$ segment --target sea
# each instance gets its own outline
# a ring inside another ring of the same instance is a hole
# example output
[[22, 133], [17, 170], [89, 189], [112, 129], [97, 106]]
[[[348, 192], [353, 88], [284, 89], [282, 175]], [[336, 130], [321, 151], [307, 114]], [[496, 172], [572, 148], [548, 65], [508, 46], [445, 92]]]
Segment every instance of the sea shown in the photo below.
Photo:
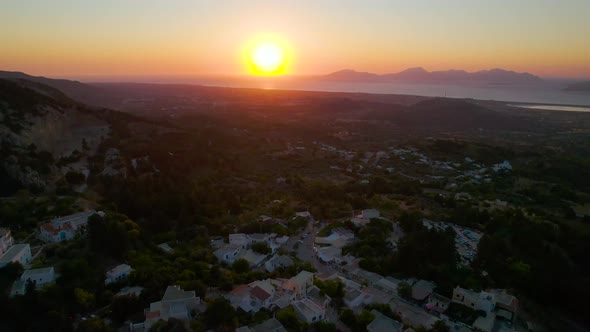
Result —
[[[573, 92], [563, 90], [572, 81], [561, 80], [546, 80], [542, 83], [531, 85], [514, 85], [492, 84], [469, 85], [386, 82], [349, 82], [317, 80], [308, 78], [260, 77], [211, 76], [207, 77], [183, 76], [142, 77], [140, 81], [154, 83], [167, 83], [198, 84], [211, 86], [294, 90], [311, 91], [344, 92], [411, 95], [437, 97], [468, 98], [508, 102], [515, 106], [522, 107], [532, 110], [546, 110], [567, 111], [590, 112], [590, 92]], [[137, 81], [139, 80], [130, 78], [124, 81]], [[112, 79], [108, 81], [116, 81]]]

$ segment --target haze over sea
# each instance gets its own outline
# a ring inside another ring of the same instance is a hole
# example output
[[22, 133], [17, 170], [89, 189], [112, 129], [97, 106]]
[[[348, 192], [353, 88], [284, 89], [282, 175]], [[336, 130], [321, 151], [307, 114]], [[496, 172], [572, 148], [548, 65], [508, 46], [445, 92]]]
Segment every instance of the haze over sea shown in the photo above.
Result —
[[563, 91], [568, 82], [560, 80], [547, 80], [543, 83], [532, 85], [471, 85], [381, 82], [347, 82], [329, 81], [299, 77], [239, 77], [169, 76], [147, 76], [145, 77], [117, 77], [113, 78], [95, 77], [87, 77], [80, 80], [85, 81], [115, 81], [136, 82], [197, 84], [228, 87], [297, 90], [340, 92], [348, 92], [413, 95], [439, 97], [467, 98], [524, 103], [581, 106], [587, 107], [571, 108], [566, 110], [590, 112], [590, 93]]

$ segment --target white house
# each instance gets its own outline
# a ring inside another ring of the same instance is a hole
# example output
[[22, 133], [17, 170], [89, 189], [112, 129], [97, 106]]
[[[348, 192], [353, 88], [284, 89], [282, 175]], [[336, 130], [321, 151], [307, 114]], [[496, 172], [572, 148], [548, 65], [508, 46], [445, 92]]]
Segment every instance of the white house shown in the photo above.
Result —
[[238, 257], [242, 249], [242, 247], [241, 246], [233, 245], [226, 245], [214, 251], [214, 254], [220, 262], [224, 262], [228, 264], [233, 264], [233, 263]]
[[0, 255], [3, 255], [8, 249], [10, 247], [14, 244], [14, 240], [11, 233], [10, 229], [6, 228], [0, 228]]
[[314, 274], [310, 272], [306, 271], [301, 271], [299, 274], [287, 280], [283, 286], [285, 288], [294, 292], [297, 298], [301, 298], [306, 295], [308, 291], [313, 285], [313, 280]]
[[251, 243], [266, 242], [268, 243], [272, 237], [271, 234], [265, 233], [254, 233], [252, 234], [248, 234], [247, 236]]
[[380, 213], [378, 210], [374, 209], [365, 209], [367, 210], [362, 210], [360, 214], [351, 219], [351, 220], [355, 226], [360, 227], [364, 226], [369, 223], [371, 219], [380, 217]]
[[364, 304], [369, 304], [372, 300], [372, 296], [368, 293], [358, 289], [350, 288], [345, 290], [344, 302], [346, 306], [352, 309]]
[[236, 234], [229, 234], [229, 244], [234, 246], [238, 246], [242, 248], [243, 249], [249, 248], [252, 242], [252, 241], [248, 236], [248, 235], [242, 233], [238, 233]]
[[326, 317], [326, 308], [319, 305], [312, 300], [307, 298], [297, 301], [293, 302], [292, 305], [299, 318], [306, 322], [310, 324], [318, 322], [322, 320]]
[[265, 269], [269, 272], [273, 272], [275, 269], [280, 268], [285, 268], [293, 265], [293, 261], [289, 256], [281, 255], [276, 255], [272, 257], [272, 258], [265, 262]]
[[[81, 229], [87, 226], [88, 220], [89, 217], [97, 213], [94, 209], [63, 217], [57, 218], [48, 223], [41, 225], [39, 238], [46, 242], [54, 243], [72, 239]], [[103, 216], [104, 212], [98, 212], [99, 215]]]
[[351, 231], [341, 227], [340, 227], [333, 230], [329, 236], [325, 237], [315, 237], [315, 243], [329, 245], [342, 248], [351, 240], [354, 239], [354, 233]]
[[162, 243], [158, 245], [159, 248], [166, 253], [170, 254], [174, 252], [173, 248], [167, 243]]
[[35, 283], [36, 288], [40, 288], [47, 284], [54, 282], [56, 278], [54, 268], [52, 267], [48, 267], [46, 268], [33, 269], [24, 271], [19, 280], [15, 281], [12, 288], [11, 295], [24, 295], [26, 288], [26, 284], [30, 281]]
[[105, 285], [107, 285], [111, 283], [114, 283], [127, 278], [133, 269], [129, 265], [125, 264], [121, 264], [106, 272]]
[[453, 290], [452, 302], [458, 303], [473, 309], [476, 310], [476, 306], [479, 299], [479, 293], [466, 289], [462, 288], [458, 286]]
[[196, 297], [195, 291], [185, 291], [178, 286], [168, 286], [161, 301], [151, 303], [149, 308], [145, 310], [145, 324], [144, 322], [145, 331], [148, 331], [157, 321], [162, 320], [166, 321], [171, 318], [176, 318], [188, 324], [191, 318], [191, 311], [195, 310], [200, 311], [204, 311], [204, 306], [199, 297]]
[[422, 280], [418, 280], [412, 287], [412, 298], [419, 301], [424, 301], [429, 295], [433, 293], [434, 289], [437, 286], [433, 283], [428, 281]]
[[261, 308], [270, 309], [273, 303], [273, 295], [275, 294], [275, 290], [270, 280], [265, 280], [261, 281], [256, 281], [246, 285], [239, 286], [232, 290], [227, 296], [228, 299], [234, 308], [240, 308], [246, 312], [258, 312]]
[[247, 261], [251, 267], [257, 267], [262, 264], [262, 263], [267, 256], [266, 254], [260, 254], [250, 249], [245, 249], [247, 250], [242, 250], [239, 254], [235, 259], [243, 259]]
[[15, 244], [8, 248], [8, 249], [0, 258], [0, 267], [4, 267], [6, 265], [11, 262], [17, 262], [24, 266], [28, 265], [32, 258], [31, 253], [30, 244]]
[[449, 307], [452, 300], [448, 298], [436, 293], [432, 293], [429, 297], [426, 305], [426, 309], [434, 311], [441, 313], [445, 312]]
[[328, 263], [332, 262], [337, 263], [341, 263], [342, 261], [342, 249], [337, 247], [332, 246], [328, 246], [326, 247], [322, 247], [318, 249], [317, 254], [318, 258], [322, 261]]
[[371, 312], [376, 318], [369, 324], [368, 324], [366, 328], [368, 332], [401, 332], [404, 326], [399, 322], [388, 317], [384, 315], [378, 311], [373, 309]]
[[374, 218], [378, 218], [380, 217], [380, 213], [378, 210], [374, 209], [364, 209], [366, 210], [362, 210], [361, 215], [362, 218], [369, 220]]

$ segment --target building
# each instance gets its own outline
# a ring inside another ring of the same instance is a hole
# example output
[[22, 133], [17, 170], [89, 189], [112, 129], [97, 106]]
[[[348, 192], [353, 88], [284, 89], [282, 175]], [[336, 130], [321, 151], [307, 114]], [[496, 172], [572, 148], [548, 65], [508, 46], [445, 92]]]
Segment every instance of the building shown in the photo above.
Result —
[[[97, 213], [94, 209], [87, 211], [67, 216], [57, 218], [48, 223], [41, 225], [39, 238], [46, 242], [54, 243], [72, 239], [80, 231], [87, 226], [88, 220], [89, 217]], [[98, 212], [99, 215], [103, 216], [104, 212]]]
[[0, 228], [0, 256], [4, 254], [8, 249], [10, 247], [14, 244], [14, 240], [11, 233], [10, 229], [6, 228]]
[[351, 219], [351, 220], [356, 227], [361, 227], [365, 226], [369, 223], [371, 219], [376, 218], [380, 218], [380, 213], [378, 210], [374, 209], [365, 209], [367, 210], [362, 210], [360, 214]]
[[105, 285], [109, 285], [108, 284], [117, 282], [127, 278], [133, 269], [129, 265], [125, 264], [121, 264], [110, 270], [106, 272]]
[[370, 311], [376, 318], [369, 324], [368, 324], [366, 328], [368, 332], [402, 332], [403, 326], [401, 323], [389, 317], [384, 315], [380, 312], [374, 309]]
[[495, 289], [497, 290], [491, 290], [490, 293], [494, 295], [496, 306], [498, 312], [498, 316], [502, 317], [514, 323], [514, 321], [518, 312], [519, 303], [518, 299], [514, 296], [509, 294], [504, 290]]
[[267, 256], [266, 254], [260, 254], [250, 249], [245, 249], [247, 250], [241, 250], [239, 254], [235, 258], [235, 260], [240, 259], [246, 260], [249, 264], [252, 267], [256, 267], [260, 266]]
[[233, 264], [233, 263], [238, 257], [242, 249], [242, 247], [237, 245], [226, 245], [218, 249], [213, 253], [217, 258], [220, 262], [224, 262], [228, 264]]
[[283, 325], [275, 318], [272, 318], [262, 323], [251, 328], [251, 332], [287, 332], [287, 331]]
[[17, 262], [24, 266], [28, 265], [32, 258], [30, 246], [29, 244], [15, 244], [10, 246], [6, 252], [0, 257], [0, 268], [5, 266], [11, 262]]
[[291, 278], [285, 282], [284, 287], [285, 288], [294, 292], [297, 298], [301, 298], [307, 295], [308, 290], [313, 286], [313, 282], [314, 274], [310, 272], [306, 271], [301, 271], [299, 274]]
[[348, 244], [350, 240], [354, 239], [354, 232], [344, 228], [340, 227], [339, 228], [333, 229], [330, 235], [326, 237], [315, 237], [315, 243], [320, 244], [338, 247], [341, 248]]
[[185, 291], [178, 286], [168, 286], [161, 301], [151, 303], [149, 308], [145, 310], [145, 324], [144, 322], [145, 331], [149, 331], [150, 329], [157, 321], [162, 320], [166, 321], [171, 318], [175, 318], [185, 322], [187, 325], [191, 317], [191, 313], [193, 310], [202, 312], [205, 308], [199, 297], [196, 297], [194, 291]]
[[426, 309], [434, 311], [441, 313], [445, 312], [449, 307], [452, 300], [441, 295], [436, 293], [432, 293], [428, 298], [426, 305]]
[[299, 211], [301, 212], [296, 212], [296, 213], [295, 217], [299, 217], [306, 218], [310, 219], [311, 217], [311, 213], [308, 211]]
[[21, 295], [25, 294], [26, 289], [26, 285], [29, 281], [35, 283], [35, 288], [41, 288], [47, 284], [55, 282], [56, 277], [55, 272], [53, 267], [49, 267], [43, 268], [29, 270], [25, 270], [19, 279], [14, 282], [11, 292], [11, 296], [17, 295]]
[[166, 253], [171, 254], [174, 252], [173, 248], [167, 243], [162, 243], [158, 245], [159, 248]]
[[242, 233], [238, 233], [236, 234], [229, 234], [229, 244], [233, 246], [237, 246], [242, 248], [243, 249], [249, 248], [252, 242], [248, 235]]
[[246, 312], [257, 312], [264, 308], [269, 310], [273, 303], [273, 295], [275, 294], [275, 290], [270, 280], [265, 280], [261, 281], [256, 281], [246, 285], [241, 285], [232, 290], [227, 296], [228, 299], [234, 308], [240, 308]]
[[275, 318], [272, 318], [258, 325], [251, 327], [244, 326], [237, 329], [236, 328], [236, 332], [287, 332], [287, 331], [281, 323]]
[[353, 309], [362, 305], [368, 304], [372, 302], [372, 298], [371, 294], [359, 289], [350, 288], [345, 289], [345, 294], [343, 299], [345, 304], [348, 308]]
[[329, 263], [333, 262], [338, 264], [342, 262], [342, 249], [337, 247], [332, 246], [328, 246], [326, 247], [322, 247], [318, 249], [317, 254], [318, 257], [322, 262]]
[[[496, 289], [477, 293], [457, 286], [453, 291], [453, 295], [452, 302], [458, 303], [476, 310], [485, 311], [487, 315], [494, 314], [495, 317], [501, 317], [513, 323], [515, 319], [518, 311], [518, 299], [512, 295], [508, 294], [505, 290], [500, 290]], [[487, 320], [480, 320], [479, 325], [487, 327], [489, 325]]]
[[375, 286], [386, 292], [390, 293], [391, 294], [397, 295], [397, 292], [398, 286], [401, 282], [401, 281], [390, 276], [383, 278], [378, 281], [377, 282]]
[[424, 301], [429, 295], [433, 293], [434, 289], [436, 286], [434, 283], [423, 280], [418, 280], [412, 287], [412, 298], [415, 300], [420, 301]]
[[361, 218], [369, 220], [374, 218], [378, 218], [380, 217], [380, 213], [378, 210], [374, 209], [366, 209], [361, 211]]
[[283, 255], [276, 255], [264, 263], [266, 271], [271, 272], [279, 268], [284, 268], [289, 267], [293, 265], [293, 261], [289, 256]]
[[[253, 234], [248, 234], [247, 237], [250, 241], [251, 243], [266, 242], [268, 243], [270, 240], [272, 236], [272, 234], [264, 233], [255, 233]], [[275, 236], [277, 235], [275, 234], [274, 234]]]
[[319, 305], [310, 299], [305, 298], [298, 301], [293, 302], [292, 305], [299, 318], [304, 321], [310, 324], [316, 323], [322, 320], [326, 317], [326, 308]]

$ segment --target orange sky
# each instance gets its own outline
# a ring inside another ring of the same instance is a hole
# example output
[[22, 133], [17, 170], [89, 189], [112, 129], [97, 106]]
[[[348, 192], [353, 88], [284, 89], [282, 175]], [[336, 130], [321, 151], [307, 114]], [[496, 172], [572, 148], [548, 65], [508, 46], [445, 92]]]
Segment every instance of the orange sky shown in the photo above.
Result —
[[471, 71], [498, 67], [546, 76], [590, 77], [590, 44], [587, 39], [590, 34], [590, 0], [549, 1], [545, 0], [496, 1], [492, 2], [459, 0], [441, 1], [407, 1], [395, 0], [351, 1], [215, 1], [111, 0], [95, 2], [57, 0], [32, 2], [8, 0], [0, 4], [0, 69], [22, 71], [37, 75], [66, 76], [245, 74], [247, 70], [245, 50], [250, 42], [269, 37], [279, 39], [288, 47], [290, 60], [287, 72], [291, 74], [322, 74], [346, 68], [379, 73], [396, 72], [409, 67], [422, 66], [429, 70], [463, 69]]

